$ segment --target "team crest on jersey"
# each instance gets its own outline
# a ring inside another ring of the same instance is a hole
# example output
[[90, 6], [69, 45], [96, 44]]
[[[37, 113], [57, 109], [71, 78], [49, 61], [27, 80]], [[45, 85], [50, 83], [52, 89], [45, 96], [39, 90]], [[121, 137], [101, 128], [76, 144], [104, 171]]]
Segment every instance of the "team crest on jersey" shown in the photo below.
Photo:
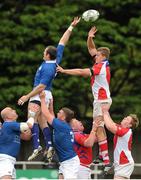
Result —
[[19, 143], [20, 143], [20, 136], [16, 135], [15, 134], [14, 141], [14, 142]]

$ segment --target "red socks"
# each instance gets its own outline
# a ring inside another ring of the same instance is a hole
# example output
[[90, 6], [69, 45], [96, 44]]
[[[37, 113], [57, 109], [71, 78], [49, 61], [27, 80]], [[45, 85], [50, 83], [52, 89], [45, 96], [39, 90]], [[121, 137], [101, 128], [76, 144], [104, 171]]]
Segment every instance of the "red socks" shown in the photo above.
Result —
[[98, 141], [99, 147], [99, 154], [101, 158], [102, 156], [103, 162], [105, 165], [106, 165], [110, 163], [108, 152], [108, 146], [107, 139], [104, 140], [99, 142]]

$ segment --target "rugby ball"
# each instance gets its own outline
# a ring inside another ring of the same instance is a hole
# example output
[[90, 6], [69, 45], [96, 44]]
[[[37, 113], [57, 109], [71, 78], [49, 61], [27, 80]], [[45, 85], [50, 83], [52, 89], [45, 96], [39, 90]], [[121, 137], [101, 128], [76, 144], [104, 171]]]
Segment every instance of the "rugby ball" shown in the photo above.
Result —
[[100, 13], [96, 10], [91, 9], [86, 11], [82, 14], [82, 19], [87, 22], [92, 21], [92, 22], [96, 21], [99, 17], [100, 14], [98, 14]]

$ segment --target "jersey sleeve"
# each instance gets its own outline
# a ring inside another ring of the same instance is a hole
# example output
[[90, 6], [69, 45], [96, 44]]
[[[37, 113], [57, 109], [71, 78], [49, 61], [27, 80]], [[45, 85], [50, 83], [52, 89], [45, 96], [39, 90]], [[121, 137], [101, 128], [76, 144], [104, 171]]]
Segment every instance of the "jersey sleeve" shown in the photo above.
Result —
[[9, 122], [7, 126], [12, 130], [17, 131], [21, 132], [20, 131], [20, 123], [16, 122]]
[[57, 47], [57, 52], [56, 63], [59, 64], [60, 64], [61, 61], [63, 56], [64, 49], [64, 45], [59, 44]]
[[74, 136], [75, 141], [79, 144], [83, 146], [84, 146], [84, 143], [87, 138], [86, 136], [83, 135], [85, 134], [75, 133]]
[[55, 129], [60, 129], [61, 127], [61, 130], [64, 126], [63, 127], [64, 123], [63, 122], [62, 124], [58, 118], [54, 118], [52, 123], [52, 127]]
[[118, 125], [116, 125], [117, 127], [116, 135], [121, 137], [126, 134], [129, 130], [129, 128], [124, 128]]

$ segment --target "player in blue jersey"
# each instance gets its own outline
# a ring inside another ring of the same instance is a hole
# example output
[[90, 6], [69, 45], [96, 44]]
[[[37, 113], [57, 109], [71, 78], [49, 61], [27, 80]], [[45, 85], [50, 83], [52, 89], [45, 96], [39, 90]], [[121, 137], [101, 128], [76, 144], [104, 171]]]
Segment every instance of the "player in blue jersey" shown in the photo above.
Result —
[[[77, 179], [80, 162], [78, 157], [75, 152], [73, 146], [74, 139], [74, 135], [71, 127], [69, 123], [72, 119], [74, 115], [74, 112], [68, 108], [61, 108], [57, 114], [57, 118], [53, 115], [52, 114], [46, 106], [45, 99], [45, 94], [43, 91], [40, 95], [41, 101], [41, 109], [48, 122], [53, 128], [53, 140], [54, 146], [60, 162], [59, 173], [62, 173], [64, 177], [64, 179]], [[59, 177], [59, 179], [62, 179], [62, 177]]]
[[49, 128], [46, 122], [46, 120], [40, 111], [40, 102], [39, 93], [43, 90], [45, 91], [46, 97], [46, 105], [48, 106], [52, 98], [51, 87], [52, 89], [52, 82], [54, 79], [56, 75], [56, 64], [60, 64], [63, 55], [64, 47], [68, 41], [74, 27], [79, 23], [80, 19], [81, 18], [75, 17], [68, 29], [65, 32], [61, 38], [57, 47], [57, 48], [53, 46], [49, 46], [45, 49], [43, 57], [44, 62], [41, 64], [36, 73], [34, 80], [34, 86], [33, 90], [29, 93], [23, 96], [18, 100], [18, 105], [22, 105], [27, 101], [29, 100], [28, 109], [28, 118], [29, 118], [31, 114], [33, 117], [33, 113], [30, 110], [32, 106], [36, 106], [38, 109], [36, 113], [34, 113], [34, 117], [35, 121], [32, 131], [33, 148], [34, 150], [32, 154], [27, 160], [31, 160], [35, 158], [43, 148], [40, 146], [39, 137], [39, 131], [38, 122], [43, 132], [43, 133], [46, 146], [46, 150], [45, 151], [47, 155], [47, 158], [50, 159], [52, 155], [53, 150], [52, 146], [50, 129]]
[[15, 178], [15, 170], [14, 166], [16, 161], [16, 156], [17, 158], [20, 148], [20, 134], [30, 130], [30, 128], [32, 128], [34, 121], [34, 119], [32, 118], [26, 122], [20, 122], [22, 123], [16, 122], [18, 116], [15, 110], [9, 107], [5, 107], [1, 112], [1, 116], [4, 122], [2, 125], [0, 132], [0, 179], [11, 179]]

